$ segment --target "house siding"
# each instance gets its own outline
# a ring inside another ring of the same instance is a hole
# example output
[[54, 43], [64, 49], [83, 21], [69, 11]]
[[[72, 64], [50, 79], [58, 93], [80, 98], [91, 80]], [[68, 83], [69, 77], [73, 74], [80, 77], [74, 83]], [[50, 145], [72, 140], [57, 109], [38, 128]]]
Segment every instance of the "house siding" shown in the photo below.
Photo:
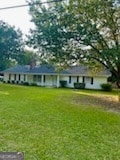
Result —
[[20, 77], [20, 81], [23, 82], [27, 81], [26, 80], [23, 73], [22, 75], [21, 73]]
[[5, 73], [4, 72], [4, 77], [3, 79], [6, 83], [9, 79], [9, 74]]
[[86, 83], [86, 88], [91, 89], [101, 89], [101, 86], [99, 86], [103, 83], [107, 83], [107, 77], [104, 77], [100, 76], [102, 77], [93, 77], [93, 84], [89, 83]]
[[[61, 76], [60, 79], [60, 80], [64, 80], [67, 81], [67, 87], [72, 88], [74, 87], [74, 83], [77, 82], [77, 76], [70, 76], [71, 77], [71, 81], [69, 83], [69, 76]], [[79, 82], [81, 78], [79, 76]]]
[[27, 75], [27, 82], [32, 83], [34, 82], [33, 77], [33, 75]]
[[57, 73], [52, 66], [52, 68], [51, 68], [47, 66], [42, 66], [34, 68], [32, 70], [28, 67], [30, 66], [17, 66], [19, 67], [14, 67], [4, 71], [4, 81], [6, 82], [10, 81], [10, 82], [14, 81], [15, 83], [19, 83], [26, 82], [31, 83], [29, 84], [35, 83], [39, 86], [47, 86], [56, 87], [60, 87], [60, 81], [62, 80], [67, 81], [67, 87], [72, 88], [74, 87], [74, 83], [76, 82], [83, 83], [87, 84], [84, 86], [89, 89], [98, 89], [102, 88], [99, 86], [103, 83], [107, 83], [107, 77], [111, 75], [110, 74], [106, 74], [104, 71], [103, 74], [99, 73], [96, 75], [89, 75], [83, 67], [73, 67], [73, 68], [69, 70], [63, 71], [61, 73]]
[[50, 75], [49, 75], [45, 76], [45, 78], [44, 85], [47, 86], [53, 86], [52, 80], [52, 76]]
[[[80, 76], [79, 77], [79, 81], [78, 82], [81, 83], [83, 83], [83, 77], [84, 77], [85, 81], [84, 79], [84, 83], [87, 85], [85, 87], [89, 89], [101, 89], [100, 85], [103, 83], [107, 83], [107, 77], [100, 76], [98, 77], [89, 77], [90, 79], [90, 81], [86, 81], [86, 77], [84, 76]], [[61, 76], [60, 80], [64, 80], [67, 81], [67, 87], [72, 88], [74, 87], [74, 83], [77, 82], [77, 79], [78, 76], [71, 76], [71, 82], [69, 82], [69, 76]]]

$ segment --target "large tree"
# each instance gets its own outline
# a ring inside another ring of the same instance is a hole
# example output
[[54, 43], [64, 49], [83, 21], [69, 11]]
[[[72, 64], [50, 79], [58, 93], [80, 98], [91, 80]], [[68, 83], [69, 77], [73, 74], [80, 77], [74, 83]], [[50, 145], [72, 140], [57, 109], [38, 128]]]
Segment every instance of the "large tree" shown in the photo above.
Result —
[[38, 57], [39, 58], [37, 54], [35, 53], [34, 52], [34, 51], [26, 49], [25, 49], [23, 53], [24, 54], [21, 54], [19, 55], [17, 60], [18, 64], [23, 65], [28, 65], [32, 62], [31, 61], [35, 60], [38, 61]]
[[8, 67], [9, 67], [18, 59], [19, 55], [23, 53], [23, 45], [22, 34], [20, 30], [17, 30], [13, 27], [2, 21], [0, 21], [0, 71]]
[[112, 74], [119, 87], [120, 87], [120, 21], [119, 17], [120, 13], [120, 6], [119, 1], [115, 0], [69, 0], [69, 3], [57, 3], [49, 7], [47, 6], [32, 5], [32, 0], [30, 7], [30, 13], [32, 16], [32, 21], [35, 23], [36, 29], [31, 31], [31, 45], [43, 52], [42, 53], [42, 56], [61, 64], [66, 63], [64, 64], [77, 62], [84, 60], [88, 62], [90, 61], [99, 63], [106, 67]]

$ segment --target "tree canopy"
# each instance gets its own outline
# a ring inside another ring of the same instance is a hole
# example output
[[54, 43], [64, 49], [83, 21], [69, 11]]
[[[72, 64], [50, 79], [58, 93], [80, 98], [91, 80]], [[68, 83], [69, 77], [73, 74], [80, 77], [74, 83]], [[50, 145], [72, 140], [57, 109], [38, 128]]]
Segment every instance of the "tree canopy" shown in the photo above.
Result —
[[24, 54], [21, 54], [19, 55], [17, 60], [18, 64], [23, 65], [29, 65], [30, 64], [32, 60], [38, 60], [38, 55], [36, 54], [31, 50], [29, 50], [25, 49], [23, 53]]
[[0, 21], [0, 71], [6, 68], [11, 66], [18, 58], [19, 55], [23, 53], [23, 48], [24, 44], [23, 46], [22, 34], [20, 30], [17, 30], [13, 27], [2, 21]]
[[[32, 16], [32, 20], [35, 24], [36, 27], [35, 30], [31, 30], [30, 41], [31, 46], [38, 49], [41, 53], [42, 57], [52, 61], [56, 63], [62, 64], [69, 64], [83, 61], [88, 62], [92, 62], [91, 64], [95, 65], [96, 62], [101, 64], [108, 69], [112, 74], [119, 87], [120, 87], [120, 21], [119, 17], [120, 13], [120, 5], [119, 1], [115, 0], [86, 0], [88, 1], [82, 0], [69, 0], [69, 3], [64, 3], [60, 2], [50, 6], [46, 6], [30, 5], [30, 13]], [[31, 0], [31, 5], [33, 1]]]

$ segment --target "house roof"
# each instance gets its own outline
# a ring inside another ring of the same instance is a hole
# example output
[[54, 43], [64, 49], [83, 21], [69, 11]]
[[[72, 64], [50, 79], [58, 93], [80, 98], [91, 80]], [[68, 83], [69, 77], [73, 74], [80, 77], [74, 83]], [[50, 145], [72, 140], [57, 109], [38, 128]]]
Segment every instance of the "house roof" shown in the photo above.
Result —
[[[49, 65], [44, 65], [36, 66], [32, 68], [28, 65], [17, 65], [17, 66], [10, 68], [7, 69], [2, 72], [3, 73], [9, 73], [13, 74], [12, 73], [20, 74], [24, 73], [22, 74], [57, 74], [57, 72], [53, 66]], [[62, 70], [60, 73], [60, 74], [65, 75], [90, 75], [91, 73], [91, 71], [86, 67], [82, 65], [80, 66], [72, 66], [65, 70]], [[106, 76], [110, 76], [110, 72], [108, 70], [104, 70], [98, 73], [95, 73], [95, 75], [101, 76], [99, 75]]]

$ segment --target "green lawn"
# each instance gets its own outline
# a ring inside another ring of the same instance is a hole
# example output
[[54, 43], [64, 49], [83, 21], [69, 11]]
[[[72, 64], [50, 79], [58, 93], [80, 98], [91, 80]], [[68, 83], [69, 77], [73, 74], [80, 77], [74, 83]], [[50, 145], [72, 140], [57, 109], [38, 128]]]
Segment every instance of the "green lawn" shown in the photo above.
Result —
[[[0, 151], [20, 151], [25, 153], [25, 160], [120, 160], [120, 115], [119, 110], [117, 110], [118, 103], [110, 99], [110, 101], [104, 98], [108, 95], [107, 94], [99, 91], [91, 91], [87, 90], [83, 91], [78, 91], [71, 89], [58, 89], [34, 87], [17, 86], [17, 85], [0, 84]], [[116, 98], [116, 92], [110, 93], [113, 99]]]

